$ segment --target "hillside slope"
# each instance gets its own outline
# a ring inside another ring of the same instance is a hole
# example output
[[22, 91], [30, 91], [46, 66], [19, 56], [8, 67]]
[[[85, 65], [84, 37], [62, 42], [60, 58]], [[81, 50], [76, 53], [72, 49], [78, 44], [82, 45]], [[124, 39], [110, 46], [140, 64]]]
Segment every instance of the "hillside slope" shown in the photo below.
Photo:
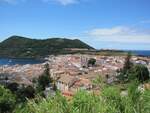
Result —
[[0, 43], [0, 57], [11, 57], [26, 58], [39, 57], [43, 57], [47, 55], [54, 54], [62, 54], [71, 53], [71, 51], [68, 51], [72, 48], [85, 49], [94, 49], [85, 43], [77, 39], [71, 40], [72, 39], [58, 38], [52, 38], [43, 40], [33, 39], [23, 37], [19, 36], [12, 36]]

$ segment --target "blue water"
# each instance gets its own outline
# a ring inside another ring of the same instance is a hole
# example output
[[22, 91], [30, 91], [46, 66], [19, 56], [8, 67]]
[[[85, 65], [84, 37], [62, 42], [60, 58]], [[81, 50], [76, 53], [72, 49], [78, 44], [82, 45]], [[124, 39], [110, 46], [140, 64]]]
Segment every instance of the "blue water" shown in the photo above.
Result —
[[131, 50], [130, 52], [134, 53], [136, 55], [143, 56], [150, 57], [150, 50]]
[[6, 58], [0, 58], [0, 65], [16, 65], [17, 64], [21, 65], [30, 64], [37, 64], [45, 62], [43, 60], [29, 59], [16, 59], [12, 58], [14, 59]]

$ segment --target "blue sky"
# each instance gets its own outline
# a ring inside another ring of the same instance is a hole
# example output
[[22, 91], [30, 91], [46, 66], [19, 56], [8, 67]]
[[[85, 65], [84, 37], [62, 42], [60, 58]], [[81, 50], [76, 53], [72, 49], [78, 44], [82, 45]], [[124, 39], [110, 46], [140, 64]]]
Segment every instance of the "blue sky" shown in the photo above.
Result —
[[146, 50], [150, 50], [150, 0], [0, 0], [0, 42], [12, 35], [17, 35], [34, 38], [42, 39], [54, 37], [64, 37], [68, 38], [73, 39], [77, 38], [85, 42], [98, 49], [123, 49]]

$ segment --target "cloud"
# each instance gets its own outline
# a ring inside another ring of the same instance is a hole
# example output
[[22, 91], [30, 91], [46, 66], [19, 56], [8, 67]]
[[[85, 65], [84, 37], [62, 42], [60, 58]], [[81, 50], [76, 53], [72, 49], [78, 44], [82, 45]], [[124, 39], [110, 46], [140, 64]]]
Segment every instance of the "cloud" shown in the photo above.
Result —
[[[101, 36], [105, 36], [116, 35], [120, 35], [127, 34], [129, 30], [129, 28], [125, 27], [115, 27], [111, 28], [100, 28], [94, 29], [90, 31], [89, 32], [90, 35]], [[131, 31], [130, 30], [130, 32], [131, 32]]]
[[66, 6], [66, 5], [75, 4], [79, 2], [79, 0], [42, 0], [45, 2], [55, 2], [60, 4]]
[[121, 43], [141, 43], [150, 44], [150, 32], [144, 30], [140, 30], [135, 28], [126, 27], [122, 26], [117, 27], [119, 26], [111, 28], [99, 28], [93, 29], [88, 31], [87, 35], [89, 36], [87, 37], [90, 37], [98, 41], [105, 42]]

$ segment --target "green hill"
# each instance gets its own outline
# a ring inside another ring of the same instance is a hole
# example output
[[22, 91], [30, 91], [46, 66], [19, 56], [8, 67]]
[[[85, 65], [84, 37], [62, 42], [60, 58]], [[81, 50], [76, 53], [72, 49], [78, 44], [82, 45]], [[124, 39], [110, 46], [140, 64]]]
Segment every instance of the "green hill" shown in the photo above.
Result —
[[37, 39], [32, 39], [19, 36], [12, 36], [0, 43], [0, 57], [7, 57], [28, 58], [32, 58], [43, 57], [47, 55], [53, 54], [57, 55], [58, 54], [63, 54], [70, 53], [74, 52], [70, 50], [73, 49], [71, 48], [76, 49], [74, 48], [83, 50], [85, 49], [89, 50], [90, 49], [94, 49], [85, 43], [77, 39], [71, 40], [72, 39], [58, 38], [52, 38], [43, 40]]

